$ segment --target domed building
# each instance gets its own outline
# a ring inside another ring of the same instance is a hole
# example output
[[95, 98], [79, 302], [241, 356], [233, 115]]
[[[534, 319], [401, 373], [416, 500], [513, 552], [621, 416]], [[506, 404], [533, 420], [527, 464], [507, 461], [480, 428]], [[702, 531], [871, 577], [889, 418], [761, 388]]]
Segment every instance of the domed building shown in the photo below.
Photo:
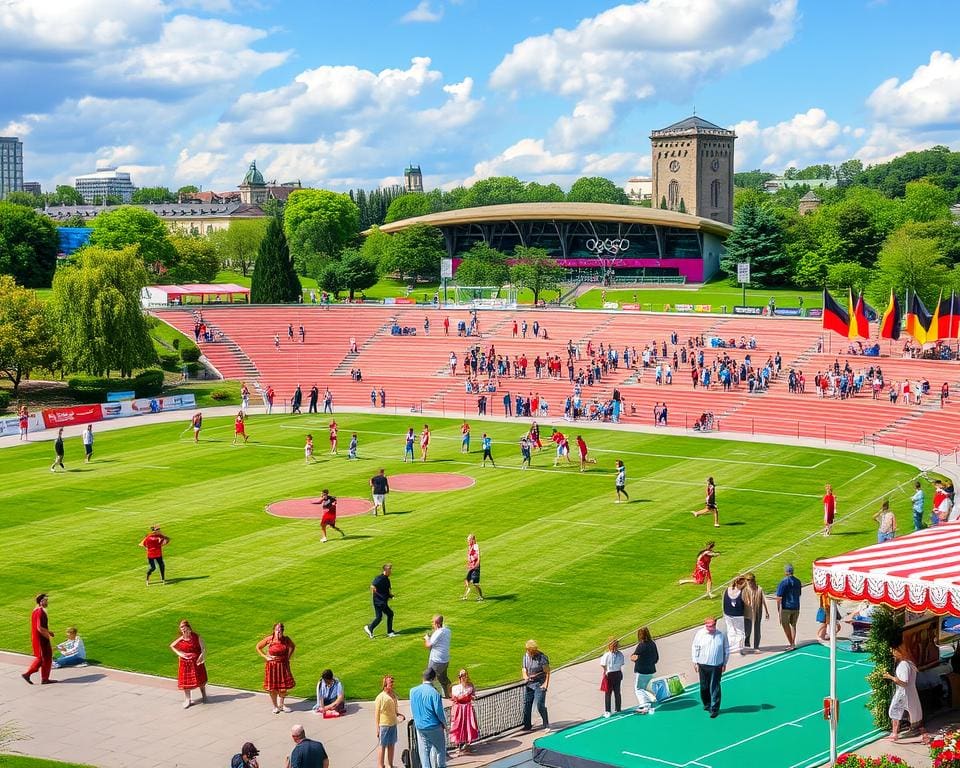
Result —
[[258, 205], [266, 200], [267, 196], [267, 185], [261, 172], [257, 169], [255, 160], [250, 163], [249, 168], [238, 188], [240, 193], [240, 203]]

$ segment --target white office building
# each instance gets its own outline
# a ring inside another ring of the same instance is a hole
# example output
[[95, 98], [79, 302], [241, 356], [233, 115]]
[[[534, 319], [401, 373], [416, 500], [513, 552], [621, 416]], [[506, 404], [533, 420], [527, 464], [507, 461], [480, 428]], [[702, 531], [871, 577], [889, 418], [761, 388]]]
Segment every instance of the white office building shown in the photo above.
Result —
[[16, 137], [0, 137], [0, 200], [4, 199], [8, 193], [23, 190], [23, 167], [22, 142]]
[[93, 173], [83, 175], [76, 177], [75, 189], [82, 195], [85, 204], [92, 204], [103, 203], [108, 196], [116, 196], [122, 203], [130, 203], [135, 189], [132, 183], [130, 173], [120, 172], [115, 168], [111, 167], [99, 168]]

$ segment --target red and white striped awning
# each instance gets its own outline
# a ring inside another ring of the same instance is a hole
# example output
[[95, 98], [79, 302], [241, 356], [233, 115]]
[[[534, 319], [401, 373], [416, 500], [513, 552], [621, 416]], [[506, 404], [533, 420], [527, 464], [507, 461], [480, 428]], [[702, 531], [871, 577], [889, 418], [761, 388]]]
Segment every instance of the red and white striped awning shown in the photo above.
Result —
[[837, 599], [862, 600], [895, 608], [904, 608], [916, 612], [929, 611], [938, 614], [960, 616], [960, 523], [949, 523], [917, 532], [880, 544], [873, 545], [834, 557], [816, 561], [813, 565], [813, 582], [816, 593], [825, 593]]

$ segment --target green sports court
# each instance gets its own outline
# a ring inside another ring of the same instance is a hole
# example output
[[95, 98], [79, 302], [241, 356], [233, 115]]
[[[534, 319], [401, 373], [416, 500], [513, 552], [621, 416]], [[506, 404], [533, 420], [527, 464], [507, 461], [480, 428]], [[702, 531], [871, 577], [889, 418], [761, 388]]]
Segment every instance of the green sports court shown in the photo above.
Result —
[[[761, 754], [765, 768], [805, 768], [829, 763], [829, 729], [822, 713], [822, 701], [829, 691], [829, 648], [810, 644], [790, 653], [780, 653], [738, 668], [723, 676], [721, 716], [711, 720], [701, 707], [698, 683], [686, 687], [683, 694], [661, 703], [653, 715], [640, 715], [630, 709], [607, 719], [598, 718], [535, 740], [534, 759], [538, 764], [560, 768], [598, 768], [602, 766], [649, 768], [668, 766], [676, 768], [740, 768], [757, 764]], [[869, 711], [865, 708], [870, 688], [864, 676], [874, 669], [867, 655], [838, 650], [839, 753], [876, 739], [882, 732], [875, 728]], [[626, 691], [625, 700], [632, 699], [631, 690]]]

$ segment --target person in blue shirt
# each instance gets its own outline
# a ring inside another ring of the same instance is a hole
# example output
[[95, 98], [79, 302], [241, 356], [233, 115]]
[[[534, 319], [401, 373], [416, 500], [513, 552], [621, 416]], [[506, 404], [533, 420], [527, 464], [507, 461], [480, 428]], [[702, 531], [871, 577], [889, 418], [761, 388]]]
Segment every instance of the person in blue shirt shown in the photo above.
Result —
[[923, 519], [924, 503], [925, 499], [923, 490], [920, 482], [915, 482], [915, 491], [911, 498], [912, 503], [913, 521], [915, 530], [921, 530], [924, 526]]
[[785, 575], [777, 587], [776, 594], [780, 623], [788, 643], [788, 650], [796, 650], [796, 630], [800, 609], [800, 603], [802, 587], [801, 583], [794, 575], [794, 569], [792, 564], [787, 563], [784, 569]]
[[427, 668], [422, 675], [422, 683], [410, 690], [410, 702], [411, 712], [417, 733], [418, 749], [422, 768], [446, 768], [446, 758], [445, 730], [447, 726], [441, 697], [434, 685], [436, 674], [434, 668]]
[[496, 467], [491, 451], [492, 447], [492, 439], [484, 432], [481, 439], [482, 451], [482, 466], [486, 467], [486, 461], [489, 459], [492, 465]]

